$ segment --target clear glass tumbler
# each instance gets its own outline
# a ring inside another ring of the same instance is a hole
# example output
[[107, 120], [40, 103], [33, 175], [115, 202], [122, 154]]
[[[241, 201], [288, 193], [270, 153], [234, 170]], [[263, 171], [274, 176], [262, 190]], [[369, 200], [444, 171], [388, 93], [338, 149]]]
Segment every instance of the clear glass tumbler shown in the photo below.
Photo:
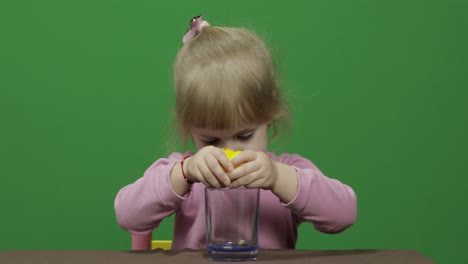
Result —
[[207, 256], [208, 260], [229, 261], [256, 260], [258, 251], [258, 220], [259, 198], [259, 189], [251, 189], [241, 187], [237, 188], [205, 188], [205, 208], [206, 220], [207, 242]]

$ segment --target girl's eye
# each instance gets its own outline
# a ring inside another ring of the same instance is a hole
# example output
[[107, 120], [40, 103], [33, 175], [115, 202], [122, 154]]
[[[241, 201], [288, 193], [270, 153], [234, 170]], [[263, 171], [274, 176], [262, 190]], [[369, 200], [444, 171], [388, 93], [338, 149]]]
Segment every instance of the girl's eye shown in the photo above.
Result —
[[239, 135], [237, 138], [241, 141], [248, 141], [252, 138], [253, 134], [254, 133], [250, 133], [250, 134], [243, 135]]
[[220, 141], [217, 139], [213, 139], [215, 140], [204, 141], [204, 144], [207, 145], [215, 145]]

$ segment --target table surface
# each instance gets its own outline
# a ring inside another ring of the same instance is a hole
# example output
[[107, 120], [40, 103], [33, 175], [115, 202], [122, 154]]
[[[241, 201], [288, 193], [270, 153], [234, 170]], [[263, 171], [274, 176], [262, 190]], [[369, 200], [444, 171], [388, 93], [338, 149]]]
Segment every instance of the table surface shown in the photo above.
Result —
[[[19, 264], [73, 264], [83, 263], [87, 264], [100, 263], [130, 263], [134, 264], [159, 263], [184, 264], [213, 263], [215, 262], [207, 260], [205, 251], [198, 250], [166, 251], [158, 249], [153, 251], [123, 251], [101, 250], [15, 250], [0, 252], [0, 263]], [[417, 264], [428, 264], [434, 262], [416, 251], [406, 250], [259, 250], [258, 258], [256, 262], [273, 263], [289, 263], [287, 264], [300, 263], [327, 264], [332, 263], [337, 264], [344, 263], [348, 264], [357, 263], [377, 263], [381, 264], [394, 263], [402, 264], [406, 263]]]

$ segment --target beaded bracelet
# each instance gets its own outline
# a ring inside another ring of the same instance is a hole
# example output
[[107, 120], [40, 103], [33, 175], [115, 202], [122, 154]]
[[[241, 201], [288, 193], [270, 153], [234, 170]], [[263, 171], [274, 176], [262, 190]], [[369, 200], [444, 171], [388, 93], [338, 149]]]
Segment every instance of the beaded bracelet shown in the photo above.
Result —
[[191, 156], [187, 156], [185, 157], [184, 157], [180, 164], [181, 164], [181, 168], [182, 174], [184, 178], [184, 179], [189, 185], [193, 185], [191, 184], [195, 183], [187, 178], [183, 168], [184, 161]]

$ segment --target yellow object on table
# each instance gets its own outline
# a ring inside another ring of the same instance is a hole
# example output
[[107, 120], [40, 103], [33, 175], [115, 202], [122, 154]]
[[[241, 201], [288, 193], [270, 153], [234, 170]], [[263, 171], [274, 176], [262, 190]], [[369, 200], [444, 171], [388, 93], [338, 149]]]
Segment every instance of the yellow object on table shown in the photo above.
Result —
[[159, 248], [163, 249], [164, 250], [171, 250], [172, 242], [172, 240], [152, 240], [151, 243], [151, 249], [153, 250]]

